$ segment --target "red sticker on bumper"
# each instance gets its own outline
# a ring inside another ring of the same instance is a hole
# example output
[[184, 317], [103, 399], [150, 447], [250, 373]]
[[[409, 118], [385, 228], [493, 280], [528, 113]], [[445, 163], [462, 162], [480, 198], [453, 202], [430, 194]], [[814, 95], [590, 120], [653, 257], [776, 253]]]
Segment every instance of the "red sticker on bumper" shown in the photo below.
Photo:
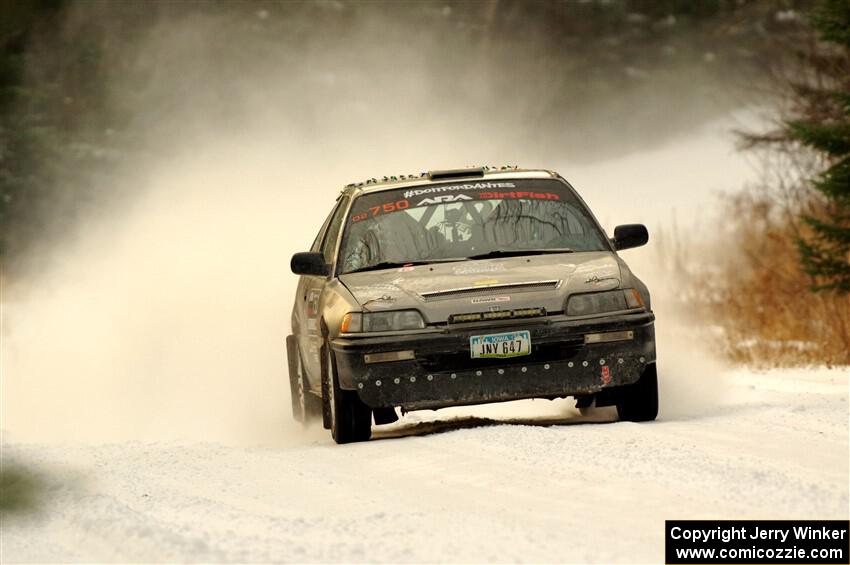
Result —
[[602, 366], [601, 371], [602, 383], [606, 385], [610, 383], [611, 379], [610, 370], [608, 366], [606, 365], [607, 366]]

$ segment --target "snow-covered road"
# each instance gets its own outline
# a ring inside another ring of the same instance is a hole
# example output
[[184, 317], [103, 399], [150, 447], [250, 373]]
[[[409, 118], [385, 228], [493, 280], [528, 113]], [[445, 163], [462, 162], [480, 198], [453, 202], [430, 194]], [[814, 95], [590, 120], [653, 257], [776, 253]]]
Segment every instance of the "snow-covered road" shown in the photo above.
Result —
[[535, 401], [407, 416], [368, 443], [336, 447], [323, 430], [311, 430], [282, 446], [246, 448], [215, 444], [135, 442], [93, 445], [16, 443], [3, 445], [4, 470], [32, 475], [29, 510], [3, 515], [1, 561], [243, 561], [385, 561], [661, 562], [664, 518], [848, 518], [848, 377], [846, 369], [804, 371], [734, 372], [718, 380], [733, 393], [714, 407], [686, 416], [665, 416], [653, 424], [600, 423], [611, 416], [603, 411], [591, 423], [578, 416], [567, 401]]

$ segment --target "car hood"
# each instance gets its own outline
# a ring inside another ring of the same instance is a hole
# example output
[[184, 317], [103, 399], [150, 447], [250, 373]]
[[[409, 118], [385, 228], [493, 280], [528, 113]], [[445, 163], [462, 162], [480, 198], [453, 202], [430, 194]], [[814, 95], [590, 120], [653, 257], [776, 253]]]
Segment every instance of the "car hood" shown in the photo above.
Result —
[[620, 286], [621, 275], [620, 266], [615, 255], [608, 251], [538, 255], [442, 263], [345, 274], [339, 277], [365, 311], [377, 311], [415, 308], [421, 312], [428, 323], [445, 322], [451, 314], [535, 307], [543, 307], [548, 312], [563, 312], [565, 300], [570, 294], [611, 289]]

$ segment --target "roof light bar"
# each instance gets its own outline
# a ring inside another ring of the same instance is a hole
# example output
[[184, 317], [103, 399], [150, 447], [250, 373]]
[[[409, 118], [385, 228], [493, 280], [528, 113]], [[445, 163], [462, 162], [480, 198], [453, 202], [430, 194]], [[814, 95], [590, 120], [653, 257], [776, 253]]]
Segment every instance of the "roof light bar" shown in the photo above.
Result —
[[477, 167], [475, 168], [455, 169], [428, 171], [428, 178], [432, 180], [457, 178], [470, 177], [484, 177], [484, 167]]
[[517, 165], [491, 166], [488, 165], [479, 167], [470, 167], [459, 169], [438, 170], [416, 174], [403, 175], [384, 176], [380, 179], [373, 177], [361, 182], [350, 183], [344, 186], [348, 189], [353, 188], [357, 188], [373, 184], [399, 182], [400, 181], [409, 181], [421, 178], [427, 178], [431, 180], [476, 177], [483, 177], [485, 172], [490, 172], [518, 170]]

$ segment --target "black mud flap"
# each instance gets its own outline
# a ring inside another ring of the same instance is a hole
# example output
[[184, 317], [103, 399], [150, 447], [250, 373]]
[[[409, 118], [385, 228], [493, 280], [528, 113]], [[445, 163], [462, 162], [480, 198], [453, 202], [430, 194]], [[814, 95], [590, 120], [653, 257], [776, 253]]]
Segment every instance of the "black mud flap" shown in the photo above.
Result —
[[580, 395], [575, 397], [575, 408], [588, 408], [592, 406], [596, 395], [590, 394]]
[[398, 421], [398, 417], [394, 408], [390, 407], [383, 408], [373, 408], [373, 414], [374, 420], [376, 425], [390, 424]]
[[329, 393], [327, 389], [328, 385], [328, 380], [326, 377], [328, 369], [328, 365], [327, 344], [322, 346], [320, 353], [320, 365], [321, 385], [322, 407], [322, 417], [324, 429], [330, 430], [332, 427], [330, 409], [328, 401]]
[[298, 365], [297, 356], [299, 356], [296, 335], [288, 335], [286, 338], [286, 347], [288, 366], [288, 372], [290, 387], [290, 393], [292, 409], [292, 413], [295, 420], [303, 422], [305, 417], [303, 413], [298, 395], [298, 384], [297, 380], [301, 378], [298, 369]]

